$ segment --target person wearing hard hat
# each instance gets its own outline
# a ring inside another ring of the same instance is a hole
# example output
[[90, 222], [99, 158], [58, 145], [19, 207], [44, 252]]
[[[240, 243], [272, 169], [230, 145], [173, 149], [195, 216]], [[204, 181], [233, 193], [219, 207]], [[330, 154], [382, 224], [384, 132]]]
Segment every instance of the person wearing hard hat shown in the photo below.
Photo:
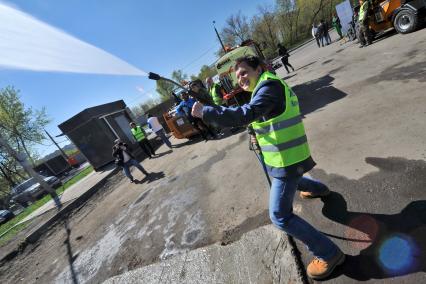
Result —
[[293, 201], [296, 190], [300, 190], [300, 197], [305, 198], [311, 198], [322, 197], [330, 194], [330, 190], [322, 183], [303, 175], [314, 167], [315, 163], [311, 155], [300, 111], [297, 97], [286, 83], [274, 74], [265, 70], [260, 59], [253, 56], [246, 56], [236, 60], [235, 69], [239, 85], [244, 90], [252, 93], [251, 101], [243, 106], [231, 108], [215, 106], [205, 106], [198, 102], [193, 105], [192, 115], [201, 118], [208, 123], [215, 123], [224, 127], [236, 127], [250, 124], [255, 134], [255, 139], [262, 152], [268, 173], [272, 180], [269, 201], [269, 213], [272, 223], [277, 227], [305, 244], [314, 256], [307, 268], [307, 274], [314, 279], [322, 279], [328, 277], [336, 267], [344, 262], [345, 255], [331, 240], [293, 212]]

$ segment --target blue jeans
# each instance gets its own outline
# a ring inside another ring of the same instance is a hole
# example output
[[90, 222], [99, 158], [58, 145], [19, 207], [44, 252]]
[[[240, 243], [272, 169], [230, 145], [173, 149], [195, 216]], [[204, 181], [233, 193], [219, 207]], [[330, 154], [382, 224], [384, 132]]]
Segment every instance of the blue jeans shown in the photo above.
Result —
[[332, 258], [338, 252], [338, 247], [329, 239], [324, 235], [318, 231], [312, 226], [301, 218], [293, 213], [293, 201], [296, 190], [308, 191], [310, 192], [317, 193], [327, 189], [325, 185], [318, 181], [302, 176], [273, 178], [271, 187], [269, 205], [269, 213], [272, 223], [280, 229], [284, 231], [288, 234], [301, 241], [305, 244], [315, 257], [325, 260]]
[[123, 164], [123, 171], [126, 176], [127, 177], [132, 181], [134, 180], [133, 176], [131, 174], [130, 170], [130, 166], [134, 166], [140, 170], [140, 171], [146, 175], [149, 173], [134, 159], [130, 159], [130, 160]]
[[155, 132], [157, 136], [161, 138], [164, 143], [169, 147], [167, 148], [172, 148], [172, 144], [171, 143], [167, 137], [163, 129], [160, 130]]

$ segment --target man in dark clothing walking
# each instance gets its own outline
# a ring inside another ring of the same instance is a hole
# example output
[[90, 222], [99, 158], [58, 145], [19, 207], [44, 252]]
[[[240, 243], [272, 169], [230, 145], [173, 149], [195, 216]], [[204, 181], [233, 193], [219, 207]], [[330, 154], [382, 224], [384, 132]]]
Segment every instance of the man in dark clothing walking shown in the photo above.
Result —
[[318, 35], [318, 27], [314, 24], [313, 23], [311, 32], [313, 39], [314, 37], [318, 46], [319, 49], [321, 47], [320, 42]]
[[320, 22], [317, 28], [317, 30], [316, 35], [319, 40], [321, 44], [321, 47], [324, 47], [324, 26], [322, 22]]
[[121, 166], [123, 169], [124, 174], [129, 178], [131, 183], [135, 182], [135, 181], [130, 171], [130, 166], [134, 166], [147, 176], [150, 174], [138, 163], [130, 152], [128, 148], [128, 145], [120, 140], [121, 139], [116, 139], [114, 142], [113, 151], [112, 156], [116, 159], [115, 162], [117, 166]]
[[331, 43], [331, 38], [328, 31], [329, 29], [328, 23], [326, 21], [322, 20], [321, 21], [323, 36], [323, 38], [327, 45], [330, 45]]
[[295, 70], [291, 64], [289, 63], [288, 59], [290, 55], [289, 55], [288, 51], [285, 46], [283, 46], [280, 42], [277, 47], [278, 49], [278, 53], [280, 57], [281, 55], [281, 60], [288, 74], [289, 73], [290, 73], [288, 66], [291, 67], [294, 73]]
[[195, 103], [192, 109], [193, 116], [199, 117], [208, 122], [214, 122], [223, 127], [232, 127], [250, 124], [255, 134], [255, 140], [263, 153], [264, 161], [269, 175], [272, 179], [269, 202], [269, 213], [272, 223], [283, 231], [304, 243], [315, 257], [307, 267], [307, 274], [314, 279], [323, 279], [329, 276], [336, 267], [344, 262], [345, 256], [341, 250], [328, 238], [307, 222], [295, 214], [292, 206], [296, 190], [299, 190], [301, 198], [312, 198], [325, 196], [331, 193], [325, 184], [302, 175], [314, 167], [315, 163], [311, 156], [308, 143], [300, 113], [297, 97], [288, 85], [277, 76], [263, 69], [259, 57], [247, 56], [236, 60], [235, 70], [239, 85], [244, 90], [252, 93], [251, 102], [240, 107], [229, 108], [217, 106], [204, 106], [200, 103]]

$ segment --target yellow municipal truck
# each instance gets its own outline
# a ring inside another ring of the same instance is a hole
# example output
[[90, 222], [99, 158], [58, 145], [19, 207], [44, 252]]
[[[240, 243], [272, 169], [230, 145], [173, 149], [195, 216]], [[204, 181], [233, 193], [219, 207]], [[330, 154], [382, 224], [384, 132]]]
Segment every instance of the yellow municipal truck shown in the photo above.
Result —
[[[226, 53], [218, 60], [216, 61], [215, 66], [220, 82], [224, 92], [223, 97], [227, 105], [241, 105], [250, 101], [251, 93], [246, 92], [239, 87], [235, 73], [234, 67], [236, 59], [243, 56], [250, 55], [256, 56], [260, 58], [265, 62], [265, 58], [262, 52], [257, 43], [252, 40], [247, 40], [242, 42], [240, 46], [234, 48], [228, 49]], [[270, 64], [264, 63], [267, 65], [264, 67], [273, 72]]]

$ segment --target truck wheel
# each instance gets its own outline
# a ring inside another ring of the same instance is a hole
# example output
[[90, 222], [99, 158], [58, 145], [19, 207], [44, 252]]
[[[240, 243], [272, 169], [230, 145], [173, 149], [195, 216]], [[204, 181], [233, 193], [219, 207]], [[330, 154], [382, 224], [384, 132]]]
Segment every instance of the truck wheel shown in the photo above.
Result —
[[417, 28], [418, 22], [418, 18], [416, 14], [412, 11], [407, 9], [403, 9], [395, 16], [394, 21], [394, 26], [398, 33], [404, 34], [412, 32]]

